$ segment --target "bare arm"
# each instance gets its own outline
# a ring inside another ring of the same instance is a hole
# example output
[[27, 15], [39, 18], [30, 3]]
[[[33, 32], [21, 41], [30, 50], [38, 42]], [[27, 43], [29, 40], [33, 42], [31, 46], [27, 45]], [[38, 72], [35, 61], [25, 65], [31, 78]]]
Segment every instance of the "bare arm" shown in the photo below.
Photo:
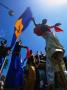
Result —
[[62, 24], [60, 23], [56, 23], [55, 25], [51, 26], [49, 26], [47, 25], [48, 28], [54, 28], [56, 26], [60, 26]]
[[48, 28], [54, 28], [55, 26], [56, 25], [50, 26], [47, 25]]
[[36, 27], [37, 25], [34, 18], [32, 16], [32, 19], [31, 19], [33, 22]]

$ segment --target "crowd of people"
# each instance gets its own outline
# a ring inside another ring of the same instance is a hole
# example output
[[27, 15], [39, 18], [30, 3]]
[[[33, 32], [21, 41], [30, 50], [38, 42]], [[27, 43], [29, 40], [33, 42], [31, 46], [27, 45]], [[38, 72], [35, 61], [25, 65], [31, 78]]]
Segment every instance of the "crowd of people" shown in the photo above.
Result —
[[[39, 56], [38, 51], [36, 55], [33, 55], [32, 49], [31, 51], [27, 46], [23, 46], [21, 40], [17, 41], [19, 42], [16, 42], [15, 46], [12, 52], [11, 62], [9, 68], [6, 78], [4, 82], [5, 86], [4, 84], [5, 90], [6, 88], [10, 88], [13, 89], [11, 88], [15, 89], [24, 88], [24, 90], [28, 90], [26, 89], [29, 88], [29, 90], [33, 90], [35, 87], [36, 82], [37, 84], [41, 81], [38, 80], [40, 79], [39, 76], [39, 68], [43, 69], [45, 72], [45, 64], [46, 58], [42, 53], [42, 51], [40, 55]], [[3, 57], [0, 59], [1, 63], [0, 61], [1, 66], [0, 70], [1, 70], [0, 72], [2, 73], [2, 68], [3, 70], [2, 66], [4, 62], [6, 59], [5, 59], [7, 55], [9, 55], [11, 51], [11, 48], [6, 46], [7, 44], [6, 40], [5, 42], [4, 40], [1, 44], [0, 49], [0, 55], [1, 55], [0, 57]], [[25, 48], [27, 51], [26, 57], [23, 62], [25, 62], [27, 60], [26, 66], [23, 68], [22, 67], [21, 63], [22, 64], [20, 60], [21, 60], [21, 53], [20, 55], [21, 48]], [[39, 83], [38, 88], [40, 85]], [[37, 85], [36, 86], [37, 88]]]
[[[28, 90], [26, 89], [33, 90], [43, 90], [45, 89], [50, 90], [54, 90], [54, 88], [58, 86], [59, 87], [60, 85], [61, 87], [61, 85], [60, 81], [59, 83], [57, 79], [57, 75], [50, 60], [47, 58], [46, 51], [44, 54], [41, 52], [39, 53], [38, 51], [35, 53], [26, 46], [23, 46], [21, 40], [17, 41], [19, 42], [16, 42], [15, 46], [12, 52], [11, 62], [9, 68], [7, 75], [5, 80], [2, 80], [2, 76], [0, 73], [1, 76], [0, 76], [2, 81], [0, 82], [4, 85], [1, 86], [2, 89], [9, 90], [7, 89], [14, 90], [16, 89], [21, 90]], [[11, 48], [6, 46], [8, 44], [6, 43], [8, 42], [5, 41], [1, 42], [0, 51], [0, 66], [1, 64], [0, 69], [1, 71], [0, 72], [1, 74], [2, 72], [2, 68], [3, 70], [2, 66], [4, 62], [7, 59], [5, 59], [7, 55], [9, 55], [11, 51]], [[27, 50], [26, 57], [21, 64], [21, 53], [20, 55], [21, 48], [25, 48]], [[64, 59], [63, 57], [65, 64], [67, 70], [67, 58], [65, 55]], [[51, 89], [47, 89], [47, 87], [50, 85], [53, 85], [53, 87], [51, 86]], [[22, 68], [23, 65], [25, 61], [27, 61], [26, 65]], [[58, 82], [58, 85], [57, 84]]]
[[[21, 40], [17, 41], [15, 44], [14, 48], [12, 50], [12, 47], [8, 47], [6, 46], [7, 42], [5, 39], [5, 41], [1, 41], [0, 52], [0, 77], [2, 76], [2, 72], [3, 68], [4, 65], [6, 60], [6, 56], [10, 54], [11, 51], [12, 53], [12, 55], [10, 64], [8, 72], [6, 78], [4, 82], [4, 89], [6, 90], [10, 89], [8, 90], [55, 90], [55, 87], [61, 88], [61, 90], [64, 88], [64, 90], [67, 90], [67, 78], [66, 74], [67, 64], [67, 57], [64, 57], [64, 53], [65, 51], [62, 45], [57, 38], [53, 33], [53, 32], [50, 31], [51, 28], [55, 28], [56, 30], [57, 26], [61, 25], [60, 23], [56, 23], [56, 24], [52, 26], [48, 26], [47, 23], [47, 19], [43, 19], [41, 24], [36, 24], [35, 20], [34, 19], [33, 17], [32, 20], [33, 21], [35, 26], [34, 31], [34, 33], [38, 36], [44, 37], [42, 38], [45, 40], [46, 40], [45, 52], [43, 55], [42, 51], [39, 56], [38, 52], [35, 54], [33, 54], [33, 51], [28, 48], [29, 47], [23, 45]], [[23, 60], [23, 64], [21, 65], [21, 56], [22, 56], [20, 52], [21, 52], [21, 48], [27, 49], [25, 50], [27, 51], [25, 59]], [[22, 66], [23, 65], [26, 60], [26, 66], [22, 68]]]

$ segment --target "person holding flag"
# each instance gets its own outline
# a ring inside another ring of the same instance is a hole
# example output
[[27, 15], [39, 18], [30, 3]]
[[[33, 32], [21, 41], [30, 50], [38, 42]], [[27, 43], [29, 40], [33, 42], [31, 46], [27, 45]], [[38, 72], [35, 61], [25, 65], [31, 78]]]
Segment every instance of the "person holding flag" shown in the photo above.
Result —
[[11, 49], [14, 47], [12, 54], [11, 62], [10, 65], [7, 76], [5, 83], [5, 87], [11, 88], [15, 88], [13, 89], [17, 88], [21, 87], [21, 86], [23, 83], [23, 70], [19, 67], [21, 66], [20, 63], [20, 54], [21, 48], [28, 48], [22, 45], [20, 44], [22, 44], [21, 41], [16, 42], [19, 37], [24, 30], [26, 29], [30, 22], [32, 17], [32, 13], [29, 7], [28, 7], [17, 20], [14, 27], [14, 33], [12, 38], [11, 45], [10, 44]]
[[8, 88], [19, 89], [23, 87], [24, 79], [24, 73], [22, 68], [21, 67], [21, 60], [19, 59], [21, 59], [20, 55], [21, 57], [20, 51], [21, 53], [21, 48], [23, 48], [27, 49], [27, 47], [22, 45], [22, 43], [20, 39], [19, 41], [17, 41], [14, 48], [12, 52], [12, 56], [11, 61], [8, 72], [6, 77], [5, 84], [5, 88]]
[[[67, 82], [66, 78], [64, 74], [65, 66], [63, 59], [64, 52], [64, 48], [63, 47], [57, 38], [53, 33], [51, 30], [53, 28], [54, 28], [56, 32], [64, 31], [58, 27], [62, 24], [58, 23], [54, 24], [56, 25], [51, 26], [47, 25], [47, 19], [43, 19], [41, 24], [36, 24], [35, 20], [34, 19], [33, 17], [32, 20], [35, 26], [34, 31], [35, 34], [42, 37], [46, 40], [46, 55], [48, 59], [49, 57], [49, 61], [50, 59], [52, 63], [56, 73], [57, 73], [58, 80], [62, 85], [60, 86], [63, 86], [66, 90], [67, 88], [67, 84], [66, 86]], [[48, 87], [48, 90], [52, 90], [54, 89], [50, 89], [50, 84]]]

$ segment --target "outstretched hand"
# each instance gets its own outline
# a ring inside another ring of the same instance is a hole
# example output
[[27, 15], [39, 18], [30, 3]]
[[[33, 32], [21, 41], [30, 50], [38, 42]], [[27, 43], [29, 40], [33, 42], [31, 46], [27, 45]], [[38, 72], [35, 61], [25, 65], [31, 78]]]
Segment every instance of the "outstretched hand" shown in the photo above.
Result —
[[61, 25], [61, 23], [56, 23], [55, 26], [57, 26]]

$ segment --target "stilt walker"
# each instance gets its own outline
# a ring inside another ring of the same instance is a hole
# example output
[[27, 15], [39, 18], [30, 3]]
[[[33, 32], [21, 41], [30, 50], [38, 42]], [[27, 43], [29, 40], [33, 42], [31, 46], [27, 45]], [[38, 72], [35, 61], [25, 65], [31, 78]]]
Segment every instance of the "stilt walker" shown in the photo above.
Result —
[[[53, 68], [54, 67], [56, 74], [57, 72], [58, 80], [59, 82], [63, 84], [60, 86], [63, 86], [66, 90], [67, 88], [67, 80], [64, 74], [65, 66], [63, 59], [64, 52], [64, 48], [63, 47], [57, 38], [53, 33], [52, 31], [51, 33], [51, 28], [54, 28], [56, 32], [58, 32], [62, 31], [59, 27], [59, 25], [62, 25], [60, 23], [56, 23], [56, 24], [52, 26], [48, 26], [47, 23], [47, 19], [43, 19], [41, 24], [36, 24], [34, 18], [32, 18], [33, 21], [35, 26], [34, 31], [35, 34], [42, 37], [46, 40], [46, 50], [47, 58], [49, 58], [49, 61], [50, 59], [53, 64]], [[51, 90], [53, 89], [48, 89]]]

